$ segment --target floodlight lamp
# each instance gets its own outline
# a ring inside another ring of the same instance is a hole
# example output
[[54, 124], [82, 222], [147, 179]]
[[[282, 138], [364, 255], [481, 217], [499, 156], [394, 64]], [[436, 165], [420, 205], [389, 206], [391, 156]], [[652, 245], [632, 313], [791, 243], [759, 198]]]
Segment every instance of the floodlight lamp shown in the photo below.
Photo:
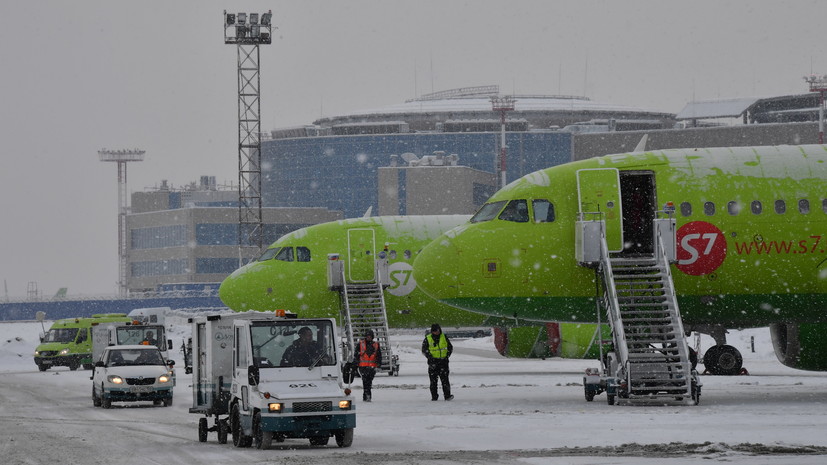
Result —
[[262, 14], [261, 19], [261, 24], [264, 26], [269, 26], [271, 21], [272, 13], [269, 12], [267, 13]]
[[246, 13], [241, 13], [241, 12], [237, 14], [238, 23], [241, 24], [245, 24], [246, 20]]
[[258, 13], [251, 13], [250, 16], [250, 24], [258, 24]]
[[230, 14], [226, 14], [225, 12], [225, 24], [229, 26], [229, 25], [233, 25], [235, 23], [236, 15], [231, 13]]

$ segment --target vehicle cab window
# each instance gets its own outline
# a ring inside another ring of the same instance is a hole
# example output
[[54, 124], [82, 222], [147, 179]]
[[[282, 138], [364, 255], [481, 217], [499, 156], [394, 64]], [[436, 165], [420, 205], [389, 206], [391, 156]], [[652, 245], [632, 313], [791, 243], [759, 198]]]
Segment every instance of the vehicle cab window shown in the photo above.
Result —
[[505, 201], [499, 201], [497, 202], [487, 203], [480, 208], [477, 212], [470, 220], [471, 223], [476, 223], [488, 221], [493, 220], [502, 209], [505, 204]]
[[299, 246], [301, 247], [296, 247], [296, 253], [297, 261], [302, 262], [311, 262], [311, 253], [309, 248]]
[[524, 198], [517, 200], [511, 200], [501, 212], [498, 218], [501, 220], [515, 222], [528, 222], [529, 218], [527, 202]]
[[270, 248], [265, 251], [258, 259], [257, 261], [264, 261], [272, 259], [281, 249], [280, 247], [276, 247], [274, 248]]
[[534, 223], [554, 222], [555, 218], [554, 205], [546, 199], [536, 199], [532, 201], [532, 205], [534, 213]]

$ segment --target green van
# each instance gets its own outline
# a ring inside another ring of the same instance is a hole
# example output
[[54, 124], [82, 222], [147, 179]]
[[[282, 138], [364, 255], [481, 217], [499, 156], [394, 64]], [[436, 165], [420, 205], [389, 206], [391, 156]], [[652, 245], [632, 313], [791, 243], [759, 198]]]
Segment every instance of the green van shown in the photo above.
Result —
[[72, 318], [56, 320], [52, 325], [47, 333], [41, 335], [41, 344], [35, 349], [34, 360], [40, 371], [45, 371], [54, 366], [67, 366], [72, 370], [77, 370], [81, 365], [86, 369], [92, 369], [92, 348], [91, 327], [102, 323], [117, 322], [129, 322], [133, 320], [123, 313], [109, 313], [107, 314], [96, 314], [89, 318]]

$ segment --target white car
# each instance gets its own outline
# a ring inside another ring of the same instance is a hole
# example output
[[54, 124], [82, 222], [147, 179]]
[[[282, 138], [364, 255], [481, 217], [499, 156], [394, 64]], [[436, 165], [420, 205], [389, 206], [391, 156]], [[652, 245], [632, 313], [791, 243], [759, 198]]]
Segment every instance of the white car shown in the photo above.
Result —
[[118, 345], [106, 347], [94, 366], [92, 377], [93, 383], [92, 394], [94, 406], [111, 407], [112, 402], [152, 401], [156, 405], [171, 406], [173, 401], [174, 373], [172, 369], [174, 362], [165, 360], [157, 347], [153, 345]]

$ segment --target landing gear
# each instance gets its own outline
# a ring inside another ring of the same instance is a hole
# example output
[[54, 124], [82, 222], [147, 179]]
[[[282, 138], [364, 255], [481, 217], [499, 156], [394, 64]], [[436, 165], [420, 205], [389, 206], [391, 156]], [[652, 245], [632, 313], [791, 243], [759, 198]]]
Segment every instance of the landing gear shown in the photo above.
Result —
[[728, 345], [717, 345], [709, 348], [704, 355], [703, 360], [705, 369], [709, 374], [717, 375], [734, 376], [740, 373], [743, 366], [743, 359], [739, 351], [735, 347]]

